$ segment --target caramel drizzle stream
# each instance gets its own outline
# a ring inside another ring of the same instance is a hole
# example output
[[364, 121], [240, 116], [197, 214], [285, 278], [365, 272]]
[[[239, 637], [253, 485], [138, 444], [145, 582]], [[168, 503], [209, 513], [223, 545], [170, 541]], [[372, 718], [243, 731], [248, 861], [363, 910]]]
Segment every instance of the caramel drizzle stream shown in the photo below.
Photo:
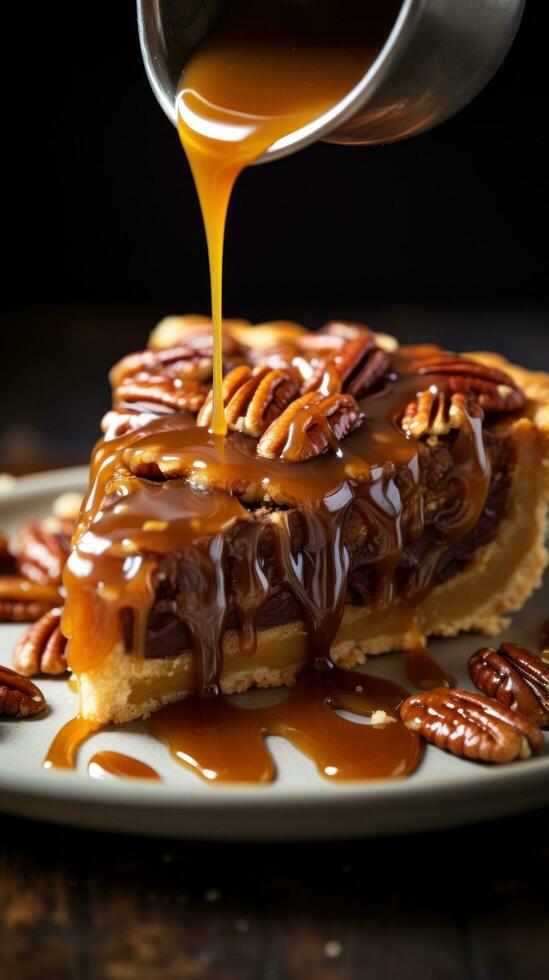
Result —
[[344, 17], [333, 0], [316, 0], [313, 10], [274, 0], [259, 5], [253, 0], [236, 0], [227, 7], [219, 23], [191, 57], [180, 80], [176, 102], [179, 135], [193, 175], [203, 217], [208, 249], [214, 343], [212, 432], [223, 437], [227, 431], [222, 395], [222, 277], [225, 224], [232, 190], [241, 171], [282, 138], [287, 138], [320, 117], [352, 90], [376, 58], [397, 15], [400, 3], [393, 0], [380, 4], [347, 3]]

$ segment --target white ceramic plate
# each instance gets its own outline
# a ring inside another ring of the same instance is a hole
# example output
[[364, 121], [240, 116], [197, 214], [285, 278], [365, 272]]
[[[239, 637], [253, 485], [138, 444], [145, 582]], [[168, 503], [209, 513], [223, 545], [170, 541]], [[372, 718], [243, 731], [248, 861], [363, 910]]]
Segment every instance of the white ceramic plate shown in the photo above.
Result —
[[[417, 772], [407, 780], [333, 785], [317, 775], [312, 763], [279, 737], [268, 740], [278, 766], [278, 779], [271, 785], [255, 787], [209, 786], [176, 763], [162, 744], [147, 736], [144, 726], [138, 723], [97, 733], [80, 751], [78, 771], [44, 771], [40, 765], [53, 736], [75, 712], [76, 699], [62, 679], [39, 680], [50, 707], [49, 714], [24, 721], [4, 719], [0, 722], [0, 809], [16, 814], [85, 827], [167, 836], [218, 839], [299, 839], [386, 834], [445, 827], [520, 812], [549, 803], [549, 737], [541, 757], [493, 768], [461, 760], [429, 747]], [[27, 517], [48, 514], [53, 497], [68, 489], [83, 490], [87, 477], [83, 468], [25, 477], [0, 494], [0, 527], [11, 532]], [[123, 752], [149, 763], [162, 775], [163, 783], [130, 780], [94, 780], [85, 773], [90, 756], [103, 748]], [[515, 621], [507, 636], [536, 648], [542, 622], [548, 614], [548, 580]], [[471, 687], [463, 667], [470, 652], [481, 644], [477, 637], [469, 637], [433, 642], [431, 651], [456, 676], [459, 684]], [[370, 659], [366, 669], [406, 684], [399, 654]], [[4, 625], [0, 627], [0, 662], [10, 666], [12, 646], [22, 629], [18, 626]], [[270, 692], [243, 694], [251, 703], [273, 696]]]

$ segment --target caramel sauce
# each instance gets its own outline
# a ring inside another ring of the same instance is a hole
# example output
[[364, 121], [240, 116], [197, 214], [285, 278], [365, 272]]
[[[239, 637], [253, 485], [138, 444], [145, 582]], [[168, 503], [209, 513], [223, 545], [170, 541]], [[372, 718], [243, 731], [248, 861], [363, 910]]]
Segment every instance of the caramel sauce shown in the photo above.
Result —
[[[272, 782], [276, 767], [264, 741], [269, 734], [283, 737], [312, 760], [321, 775], [330, 780], [349, 780], [405, 777], [416, 768], [421, 756], [420, 738], [401, 723], [398, 711], [408, 692], [398, 684], [369, 675], [352, 673], [333, 666], [315, 667], [311, 665], [300, 673], [295, 689], [282, 701], [270, 707], [249, 709], [238, 707], [222, 695], [211, 701], [195, 696], [184, 702], [168, 706], [153, 716], [149, 723], [150, 733], [167, 744], [174, 759], [208, 782]], [[44, 768], [75, 768], [78, 749], [99, 727], [76, 717], [65, 725], [54, 739], [44, 762]], [[88, 774], [94, 778], [116, 777], [161, 779], [156, 771], [141, 761], [117, 752], [103, 751], [94, 755], [88, 764]], [[383, 721], [363, 726], [336, 714], [338, 709], [369, 718], [376, 712], [384, 712]]]
[[99, 726], [91, 721], [80, 717], [76, 717], [65, 724], [57, 734], [51, 744], [43, 763], [43, 767], [47, 769], [54, 768], [67, 768], [71, 769], [75, 767], [78, 750], [85, 740], [97, 731]]
[[139, 760], [121, 753], [110, 751], [103, 751], [95, 754], [88, 763], [88, 774], [95, 779], [104, 779], [110, 777], [161, 780], [160, 776], [153, 768]]
[[[164, 740], [176, 760], [208, 782], [271, 782], [275, 775], [275, 764], [263, 740], [269, 735], [282, 736], [313, 761], [319, 773], [328, 780], [348, 780], [403, 777], [412, 772], [419, 762], [421, 749], [417, 734], [407, 729], [399, 719], [398, 709], [408, 692], [397, 684], [368, 675], [356, 674], [334, 667], [322, 669], [309, 666], [300, 673], [295, 689], [283, 701], [271, 707], [250, 709], [238, 707], [222, 696], [210, 703], [196, 696], [183, 704], [170, 705], [153, 716], [149, 723], [152, 734]], [[384, 711], [388, 717], [382, 726], [358, 724], [339, 716], [334, 709], [343, 709], [358, 715], [369, 717], [376, 711]]]
[[[100, 726], [80, 717], [76, 717], [63, 726], [52, 741], [42, 766], [47, 769], [55, 768], [72, 769], [76, 767], [77, 755], [81, 746], [89, 737], [97, 732]], [[88, 764], [88, 773], [92, 778], [101, 779], [109, 775], [120, 777], [157, 779], [161, 778], [154, 769], [141, 761], [117, 752], [103, 751], [94, 755]]]
[[442, 667], [431, 655], [423, 643], [418, 642], [406, 653], [405, 668], [406, 675], [411, 684], [423, 690], [430, 690], [441, 687], [454, 687], [454, 678], [447, 672]]
[[268, 0], [259, 4], [254, 0], [236, 0], [228, 5], [218, 25], [192, 55], [181, 78], [176, 102], [179, 134], [193, 174], [203, 214], [209, 256], [214, 347], [212, 432], [222, 436], [227, 432], [222, 400], [222, 282], [223, 244], [228, 204], [235, 182], [241, 171], [277, 142], [286, 139], [319, 118], [351, 92], [379, 54], [402, 4], [396, 0], [347, 1], [344, 5], [334, 0]]

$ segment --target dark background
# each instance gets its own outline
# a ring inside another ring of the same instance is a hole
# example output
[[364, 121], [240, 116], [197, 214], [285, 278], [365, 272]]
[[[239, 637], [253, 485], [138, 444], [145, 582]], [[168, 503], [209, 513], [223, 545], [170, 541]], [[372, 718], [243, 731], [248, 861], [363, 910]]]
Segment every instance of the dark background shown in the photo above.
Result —
[[[13, 470], [86, 458], [108, 398], [105, 371], [123, 352], [144, 344], [149, 328], [166, 312], [208, 311], [208, 273], [201, 220], [190, 175], [176, 135], [151, 94], [141, 62], [132, 0], [95, 4], [13, 5], [4, 18], [4, 36], [10, 40], [15, 64], [5, 65], [5, 145], [3, 290], [1, 310], [3, 382], [1, 387], [0, 468]], [[546, 209], [548, 185], [546, 144], [547, 80], [543, 4], [529, 0], [518, 37], [503, 67], [481, 95], [457, 117], [429, 133], [396, 145], [374, 148], [349, 148], [320, 144], [271, 166], [250, 168], [239, 181], [230, 214], [225, 272], [225, 313], [252, 318], [295, 317], [315, 327], [331, 315], [355, 315], [408, 339], [434, 339], [452, 348], [495, 347], [530, 364], [549, 367]]]

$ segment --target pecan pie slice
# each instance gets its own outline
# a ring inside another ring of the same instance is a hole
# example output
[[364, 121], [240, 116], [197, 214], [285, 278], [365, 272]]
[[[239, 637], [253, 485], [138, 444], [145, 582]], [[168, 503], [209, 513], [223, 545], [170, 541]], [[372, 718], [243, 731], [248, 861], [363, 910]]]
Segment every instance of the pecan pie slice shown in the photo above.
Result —
[[81, 714], [97, 723], [129, 721], [193, 693], [209, 696], [259, 686], [292, 685], [305, 662], [330, 658], [348, 667], [364, 661], [365, 656], [408, 647], [414, 637], [474, 630], [494, 635], [540, 583], [547, 556], [544, 543], [549, 499], [549, 376], [512, 366], [495, 354], [450, 354], [430, 345], [405, 347], [361, 324], [334, 321], [314, 334], [286, 320], [255, 326], [242, 321], [225, 322], [223, 405], [229, 434], [222, 440], [211, 434], [211, 324], [203, 317], [164, 320], [153, 333], [149, 350], [128, 356], [112, 371], [113, 405], [104, 424], [105, 436], [93, 453], [90, 485], [63, 578], [67, 599], [63, 620], [69, 666], [80, 676]]

